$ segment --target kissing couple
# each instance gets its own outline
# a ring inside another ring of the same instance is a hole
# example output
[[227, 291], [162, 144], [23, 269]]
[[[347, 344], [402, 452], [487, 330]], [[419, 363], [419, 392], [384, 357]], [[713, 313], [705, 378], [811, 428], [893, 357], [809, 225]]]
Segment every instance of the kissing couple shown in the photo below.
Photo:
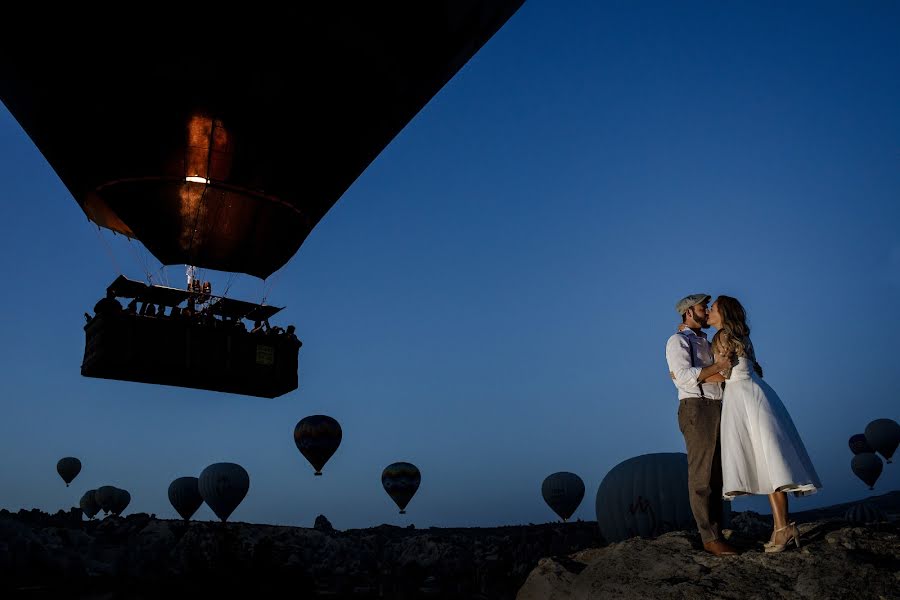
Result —
[[[721, 534], [722, 500], [746, 494], [767, 495], [771, 505], [774, 523], [771, 538], [765, 545], [765, 553], [783, 552], [792, 541], [799, 548], [800, 536], [797, 526], [788, 519], [788, 491], [798, 496], [815, 493], [822, 486], [798, 432], [786, 408], [774, 390], [765, 381], [752, 344], [745, 310], [737, 298], [721, 295], [710, 305], [711, 295], [694, 293], [676, 302], [676, 311], [683, 317], [679, 331], [667, 340], [666, 353], [670, 376], [679, 393], [678, 423], [686, 443], [690, 505], [706, 551], [718, 556], [738, 554], [736, 550], [724, 541]], [[711, 343], [703, 330], [711, 326], [717, 329]]]

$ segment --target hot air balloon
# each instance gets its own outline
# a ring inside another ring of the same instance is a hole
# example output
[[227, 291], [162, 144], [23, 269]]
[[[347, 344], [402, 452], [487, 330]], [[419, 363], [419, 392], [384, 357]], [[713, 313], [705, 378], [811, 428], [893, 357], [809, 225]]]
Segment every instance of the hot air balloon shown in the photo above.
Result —
[[96, 499], [96, 490], [89, 490], [83, 494], [79, 502], [79, 505], [84, 515], [91, 519], [98, 513], [101, 508]]
[[115, 505], [115, 499], [117, 490], [114, 486], [110, 486], [102, 486], [97, 489], [95, 497], [98, 504], [105, 513], [110, 513]]
[[859, 433], [852, 435], [849, 439], [848, 444], [854, 455], [866, 452], [875, 452], [869, 445], [864, 434]]
[[865, 436], [868, 443], [872, 448], [883, 456], [889, 464], [893, 461], [891, 459], [900, 442], [900, 424], [893, 420], [884, 418], [875, 420], [866, 425]]
[[874, 485], [880, 476], [883, 469], [882, 459], [873, 453], [861, 453], [854, 456], [851, 461], [851, 468], [855, 475], [868, 485], [870, 490], [874, 489]]
[[878, 508], [869, 502], [863, 501], [851, 505], [845, 512], [844, 519], [850, 523], [862, 525], [883, 521], [887, 519], [886, 515]]
[[249, 475], [245, 469], [238, 464], [230, 463], [216, 463], [205, 468], [199, 478], [199, 491], [202, 498], [224, 523], [245, 497], [249, 488]]
[[541, 490], [544, 500], [550, 507], [564, 522], [568, 520], [578, 507], [583, 499], [585, 491], [584, 483], [578, 475], [568, 472], [557, 472], [545, 478], [542, 484]]
[[71, 482], [79, 473], [82, 467], [82, 465], [79, 459], [74, 457], [64, 457], [58, 461], [56, 468], [58, 473], [62, 478], [68, 487]]
[[[596, 515], [602, 535], [609, 542], [621, 541], [635, 536], [654, 537], [666, 532], [697, 528], [689, 503], [687, 457], [685, 453], [659, 453], [642, 455], [626, 460], [612, 468], [602, 480], [596, 495]], [[723, 526], [729, 518], [731, 508], [723, 501]]]
[[[265, 278], [284, 265], [296, 252], [318, 222], [385, 147], [522, 4], [523, 0], [435, 0], [413, 3], [319, 3], [280, 12], [257, 6], [232, 10], [220, 5], [207, 23], [210, 31], [240, 31], [240, 43], [159, 43], [158, 32], [185, 18], [183, 11], [159, 11], [157, 24], [142, 10], [138, 18], [146, 27], [122, 28], [129, 16], [88, 7], [78, 13], [79, 27], [65, 27], [51, 34], [42, 26], [29, 33], [27, 46], [4, 40], [13, 48], [53, 44], [65, 53], [0, 51], [0, 98], [47, 159], [88, 217], [98, 226], [140, 241], [163, 265], [181, 264]], [[205, 345], [226, 356], [208, 372], [189, 362], [155, 362], [156, 355], [180, 356], [198, 346], [198, 339], [183, 343], [148, 326], [129, 345], [115, 342], [132, 331], [102, 319], [86, 331], [85, 376], [214, 389], [271, 397], [284, 389], [257, 390], [266, 377], [258, 376], [241, 391], [226, 365], [242, 362], [217, 335]], [[122, 366], [116, 360], [128, 347], [160, 347], [169, 338], [168, 353], [149, 353], [150, 363], [135, 357]], [[248, 354], [266, 365], [274, 353], [269, 349]], [[169, 290], [145, 290], [155, 298], [172, 295]], [[168, 376], [168, 368], [186, 370], [186, 374]], [[17, 19], [19, 34], [30, 19]], [[247, 25], [257, 16], [265, 26]]]
[[421, 482], [421, 475], [419, 469], [413, 464], [406, 462], [397, 462], [389, 465], [383, 470], [381, 478], [384, 489], [400, 509], [400, 514], [406, 514], [405, 508], [416, 492]]
[[313, 415], [304, 418], [297, 424], [294, 430], [294, 441], [301, 454], [310, 462], [315, 469], [315, 475], [320, 477], [322, 468], [335, 452], [340, 444], [342, 437], [342, 430], [338, 422], [331, 417], [323, 415]]
[[110, 511], [113, 515], [119, 516], [124, 512], [131, 500], [131, 496], [129, 492], [123, 489], [117, 489], [115, 491]]
[[188, 521], [202, 504], [203, 500], [199, 490], [199, 480], [195, 477], [181, 477], [176, 479], [169, 485], [168, 492], [168, 497], [170, 502], [175, 509], [184, 520]]

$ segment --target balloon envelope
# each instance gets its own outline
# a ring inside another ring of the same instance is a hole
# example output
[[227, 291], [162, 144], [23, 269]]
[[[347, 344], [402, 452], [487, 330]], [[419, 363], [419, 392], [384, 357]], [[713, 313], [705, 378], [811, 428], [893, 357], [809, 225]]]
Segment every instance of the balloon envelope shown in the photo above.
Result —
[[870, 503], [864, 501], [851, 505], [845, 512], [844, 519], [852, 524], [868, 524], [886, 520], [886, 515], [879, 509]]
[[848, 441], [849, 446], [854, 455], [866, 452], [874, 452], [867, 441], [865, 434], [859, 433], [850, 437]]
[[861, 453], [854, 456], [851, 461], [851, 468], [854, 473], [860, 479], [868, 485], [870, 489], [874, 489], [874, 485], [880, 476], [883, 469], [882, 459], [873, 453]]
[[542, 495], [545, 501], [550, 507], [563, 521], [567, 521], [579, 506], [584, 496], [585, 488], [583, 481], [578, 475], [568, 472], [557, 472], [544, 479], [541, 489]]
[[312, 465], [316, 470], [315, 475], [321, 475], [321, 469], [335, 452], [341, 443], [342, 437], [342, 430], [338, 422], [331, 417], [324, 415], [313, 415], [304, 418], [297, 424], [294, 430], [294, 441], [299, 451]]
[[113, 486], [102, 486], [97, 489], [95, 496], [98, 504], [105, 513], [111, 512], [113, 507], [115, 504], [115, 497], [117, 489]]
[[205, 468], [199, 478], [199, 490], [202, 498], [224, 523], [248, 493], [249, 486], [249, 475], [245, 469], [236, 463], [216, 463]]
[[195, 477], [180, 477], [171, 482], [168, 488], [168, 497], [170, 502], [175, 509], [184, 520], [188, 521], [202, 504], [203, 500], [199, 490], [199, 479]]
[[869, 445], [886, 459], [889, 464], [893, 461], [891, 459], [900, 442], [900, 424], [890, 419], [878, 419], [869, 423], [865, 430], [865, 436]]
[[[0, 97], [69, 189], [89, 219], [99, 225], [138, 239], [164, 264], [183, 264], [266, 277], [290, 259], [317, 223], [381, 151], [518, 8], [524, 0], [465, 1], [431, 0], [424, 2], [307, 3], [302, 10], [272, 11], [259, 6], [217, 7], [206, 26], [208, 31], [240, 31], [241, 43], [159, 43], [157, 31], [187, 17], [182, 10], [159, 11], [157, 20], [143, 12], [131, 17], [85, 6], [79, 13], [80, 26], [64, 28], [50, 37], [40, 28], [23, 37], [37, 47], [52, 42], [67, 50], [43, 57], [34, 52], [8, 53], [0, 58]], [[121, 36], [123, 22], [139, 18], [147, 26], [141, 30], [130, 28]], [[265, 26], [249, 25], [247, 21], [265, 19]], [[202, 76], [189, 66], [202, 64]]]
[[82, 465], [79, 459], [74, 457], [64, 457], [58, 461], [56, 469], [58, 473], [66, 483], [67, 487], [71, 482], [79, 473], [82, 467]]
[[120, 516], [124, 511], [130, 502], [131, 498], [130, 493], [123, 489], [116, 488], [116, 490], [113, 496], [112, 505], [110, 511], [113, 515]]
[[89, 490], [84, 493], [79, 502], [79, 505], [84, 515], [91, 519], [98, 513], [101, 508], [96, 499], [96, 490]]
[[689, 503], [687, 457], [685, 453], [659, 453], [638, 456], [624, 461], [611, 469], [603, 479], [597, 491], [595, 508], [598, 523], [603, 537], [609, 542], [621, 541], [635, 536], [654, 537], [666, 532], [697, 528]]
[[405, 514], [405, 508], [418, 489], [421, 481], [421, 475], [419, 469], [413, 464], [406, 462], [398, 462], [390, 464], [383, 470], [381, 479], [384, 489], [400, 509], [400, 514]]

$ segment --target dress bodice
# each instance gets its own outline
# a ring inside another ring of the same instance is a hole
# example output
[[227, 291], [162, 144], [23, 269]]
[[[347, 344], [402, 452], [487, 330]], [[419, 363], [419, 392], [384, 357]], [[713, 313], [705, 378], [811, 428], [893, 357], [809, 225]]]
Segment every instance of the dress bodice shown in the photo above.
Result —
[[739, 357], [736, 365], [732, 367], [731, 373], [728, 381], [737, 380], [744, 380], [751, 379], [754, 372], [753, 365], [753, 361], [752, 361], [746, 357]]

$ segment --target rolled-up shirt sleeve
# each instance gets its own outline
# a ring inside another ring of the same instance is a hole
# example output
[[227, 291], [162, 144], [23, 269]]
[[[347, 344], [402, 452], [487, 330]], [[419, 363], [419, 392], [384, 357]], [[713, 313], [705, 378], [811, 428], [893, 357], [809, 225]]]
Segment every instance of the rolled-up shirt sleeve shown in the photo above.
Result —
[[691, 367], [691, 350], [688, 339], [681, 335], [674, 335], [667, 341], [666, 350], [666, 357], [670, 373], [670, 375], [678, 387], [682, 388], [691, 389], [699, 386], [698, 377], [703, 367]]

